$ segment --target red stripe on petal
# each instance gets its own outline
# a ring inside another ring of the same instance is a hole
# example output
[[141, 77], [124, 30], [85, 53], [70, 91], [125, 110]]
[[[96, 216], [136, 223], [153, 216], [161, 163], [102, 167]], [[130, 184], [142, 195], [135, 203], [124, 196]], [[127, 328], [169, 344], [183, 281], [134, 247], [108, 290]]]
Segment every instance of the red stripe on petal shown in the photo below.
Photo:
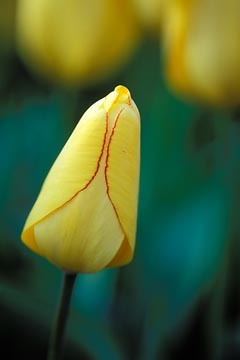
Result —
[[106, 184], [107, 192], [108, 197], [112, 205], [118, 219], [120, 225], [122, 228], [120, 221], [116, 208], [110, 196], [109, 191], [109, 185], [107, 175], [107, 171], [109, 166], [108, 161], [109, 163], [110, 150], [110, 146], [116, 129], [117, 125], [118, 122], [121, 114], [124, 109], [121, 109], [117, 115], [112, 130], [109, 140], [109, 142], [107, 148], [107, 152], [105, 169], [104, 171]]
[[[99, 170], [101, 161], [103, 156], [105, 146], [107, 137], [108, 129], [108, 113], [106, 113], [106, 127], [103, 140], [103, 144], [102, 145], [100, 154], [97, 162], [96, 169], [93, 175], [90, 180], [86, 183], [86, 185], [78, 191], [69, 199], [63, 204], [58, 208], [54, 210], [54, 212], [57, 211], [64, 206], [74, 199], [79, 193], [87, 188], [92, 182], [96, 176]], [[49, 216], [50, 214], [46, 215]]]

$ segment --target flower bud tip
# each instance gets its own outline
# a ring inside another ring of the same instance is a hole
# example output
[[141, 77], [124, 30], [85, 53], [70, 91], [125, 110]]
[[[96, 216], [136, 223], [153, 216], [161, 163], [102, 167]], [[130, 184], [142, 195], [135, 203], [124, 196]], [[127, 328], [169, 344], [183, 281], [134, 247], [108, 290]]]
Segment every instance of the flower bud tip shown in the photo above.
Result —
[[118, 100], [120, 100], [120, 102], [125, 103], [129, 103], [127, 104], [131, 105], [131, 95], [129, 91], [125, 86], [119, 85], [117, 87], [116, 86], [114, 90], [118, 95]]

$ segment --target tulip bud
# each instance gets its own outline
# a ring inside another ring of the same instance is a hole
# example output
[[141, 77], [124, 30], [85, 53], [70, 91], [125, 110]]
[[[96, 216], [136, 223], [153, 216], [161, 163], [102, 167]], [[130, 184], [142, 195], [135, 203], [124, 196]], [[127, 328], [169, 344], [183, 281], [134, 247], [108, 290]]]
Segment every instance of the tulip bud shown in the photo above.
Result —
[[77, 0], [60, 1], [56, 0], [18, 0], [17, 17], [17, 29], [16, 34], [19, 53], [25, 62], [39, 75], [64, 85], [80, 85], [99, 80], [106, 76], [127, 60], [137, 43], [139, 31], [135, 15], [128, 0], [119, 1], [115, 0], [93, 0], [89, 1]]
[[166, 67], [167, 77], [171, 86], [177, 91], [195, 99], [215, 105], [220, 105], [234, 106], [240, 104], [240, 43], [239, 39], [240, 29], [240, 4], [239, 0], [203, 0], [199, 1], [195, 0], [171, 0], [166, 8], [163, 30], [164, 31], [165, 45]]
[[23, 242], [32, 250], [44, 257], [57, 266], [69, 272], [95, 272], [107, 267], [121, 266], [129, 262], [132, 258], [134, 250], [137, 212], [140, 154], [140, 119], [138, 110], [127, 89], [122, 86], [117, 86], [113, 92], [90, 107], [83, 116], [53, 165], [44, 183], [38, 198], [26, 222], [22, 235]]

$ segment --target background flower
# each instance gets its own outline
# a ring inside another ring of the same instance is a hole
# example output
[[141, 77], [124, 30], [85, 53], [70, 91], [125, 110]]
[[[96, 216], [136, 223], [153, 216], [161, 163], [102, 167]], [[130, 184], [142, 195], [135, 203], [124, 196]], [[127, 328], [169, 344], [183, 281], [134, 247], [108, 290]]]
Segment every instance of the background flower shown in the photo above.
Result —
[[240, 15], [240, 4], [238, 0], [222, 1], [210, 0], [196, 1], [172, 0], [165, 9], [165, 15], [163, 23], [163, 39], [165, 42], [166, 70], [168, 79], [172, 87], [181, 93], [201, 101], [215, 105], [222, 105], [235, 106], [239, 104], [240, 100], [240, 70], [239, 66], [240, 58], [240, 44], [239, 40], [240, 28], [239, 13]]
[[166, 1], [164, 0], [133, 0], [134, 5], [135, 3], [136, 10], [142, 22], [146, 27], [151, 29], [155, 29], [158, 34], [160, 32], [159, 31], [163, 9], [164, 5]]
[[125, 62], [136, 46], [139, 30], [135, 15], [129, 1], [104, 0], [100, 2], [96, 0], [85, 1], [79, 0], [71, 0], [67, 2], [55, 0], [50, 1], [44, 0], [34, 0], [30, 2], [26, 0], [19, 0], [17, 8], [17, 37], [18, 49], [25, 62], [37, 73], [46, 77], [50, 80], [67, 85], [79, 85], [94, 82], [106, 76]]

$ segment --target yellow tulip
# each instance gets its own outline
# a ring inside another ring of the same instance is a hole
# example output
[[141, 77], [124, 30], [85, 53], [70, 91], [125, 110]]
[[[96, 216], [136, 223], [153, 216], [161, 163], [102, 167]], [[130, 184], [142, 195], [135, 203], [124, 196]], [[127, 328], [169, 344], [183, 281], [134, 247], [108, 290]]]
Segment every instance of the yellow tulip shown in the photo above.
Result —
[[91, 81], [95, 82], [107, 75], [127, 60], [137, 43], [139, 30], [134, 12], [128, 0], [119, 1], [115, 0], [70, 0], [66, 1], [52, 0], [18, 0], [17, 17], [17, 29], [16, 33], [19, 52], [26, 63], [40, 75], [65, 85], [82, 85]]
[[143, 24], [148, 27], [157, 30], [158, 33], [159, 31], [162, 13], [162, 9], [166, 1], [167, 0], [133, 0], [134, 3], [136, 7], [136, 9]]
[[215, 105], [220, 105], [234, 106], [240, 104], [240, 43], [239, 39], [240, 31], [240, 0], [170, 0], [166, 9], [163, 28], [165, 44], [166, 70], [168, 80], [171, 86], [177, 91], [195, 99]]
[[138, 110], [127, 88], [118, 85], [109, 95], [95, 103], [86, 111], [53, 165], [44, 183], [38, 198], [26, 222], [22, 235], [23, 242], [33, 251], [44, 257], [57, 266], [69, 272], [95, 272], [104, 268], [124, 265], [131, 260], [134, 253], [137, 212], [140, 153], [140, 119]]
[[15, 5], [16, 0], [0, 0], [0, 52], [4, 51], [5, 52], [9, 52], [9, 50], [12, 50], [14, 41], [14, 32], [15, 10]]

